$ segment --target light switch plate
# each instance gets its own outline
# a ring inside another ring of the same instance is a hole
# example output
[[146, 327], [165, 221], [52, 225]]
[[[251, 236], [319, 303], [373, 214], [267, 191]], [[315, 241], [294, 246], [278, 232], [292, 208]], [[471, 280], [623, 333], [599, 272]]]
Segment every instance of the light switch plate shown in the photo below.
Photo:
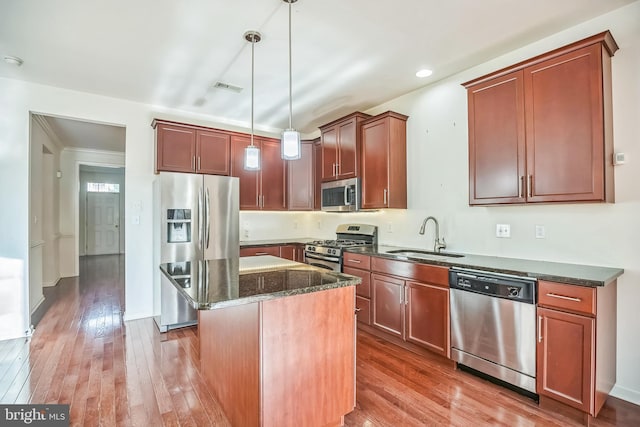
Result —
[[545, 226], [543, 225], [535, 225], [535, 237], [538, 239], [544, 239], [545, 237]]
[[510, 238], [510, 224], [497, 224], [496, 227], [496, 237], [501, 238]]

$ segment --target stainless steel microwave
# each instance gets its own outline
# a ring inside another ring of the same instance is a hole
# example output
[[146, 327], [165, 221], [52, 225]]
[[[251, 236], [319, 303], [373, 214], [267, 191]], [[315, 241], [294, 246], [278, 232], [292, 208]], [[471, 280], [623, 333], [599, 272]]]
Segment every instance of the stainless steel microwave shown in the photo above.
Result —
[[359, 178], [352, 178], [343, 180], [321, 183], [321, 210], [335, 212], [352, 212], [360, 210], [360, 182]]

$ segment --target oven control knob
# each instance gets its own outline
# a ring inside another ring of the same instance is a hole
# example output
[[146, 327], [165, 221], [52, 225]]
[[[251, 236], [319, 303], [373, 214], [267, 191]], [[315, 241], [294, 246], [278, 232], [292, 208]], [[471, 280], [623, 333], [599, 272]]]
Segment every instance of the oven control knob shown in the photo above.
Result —
[[311, 246], [309, 246], [308, 249], [310, 251], [315, 251], [316, 249], [315, 247]]
[[508, 290], [509, 296], [515, 297], [519, 296], [519, 288], [517, 287], [509, 287]]

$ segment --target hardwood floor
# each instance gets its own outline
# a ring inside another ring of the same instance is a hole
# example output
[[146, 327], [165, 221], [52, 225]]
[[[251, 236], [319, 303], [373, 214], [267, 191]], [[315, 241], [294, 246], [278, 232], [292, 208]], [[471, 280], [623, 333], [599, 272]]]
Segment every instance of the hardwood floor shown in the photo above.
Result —
[[[49, 290], [50, 307], [37, 326], [32, 339], [0, 341], [0, 403], [70, 403], [71, 425], [98, 426], [229, 426], [218, 404], [212, 397], [200, 372], [197, 330], [191, 327], [159, 335], [152, 318], [126, 322], [121, 321], [124, 302], [124, 260], [122, 256], [96, 256], [82, 258], [80, 277], [61, 280], [55, 290]], [[357, 350], [357, 407], [345, 420], [345, 426], [566, 426], [579, 425], [559, 411], [542, 409], [534, 402], [511, 391], [451, 367], [451, 362], [436, 356], [419, 356], [360, 331]], [[593, 426], [640, 426], [640, 407], [610, 397], [598, 418], [592, 422]]]

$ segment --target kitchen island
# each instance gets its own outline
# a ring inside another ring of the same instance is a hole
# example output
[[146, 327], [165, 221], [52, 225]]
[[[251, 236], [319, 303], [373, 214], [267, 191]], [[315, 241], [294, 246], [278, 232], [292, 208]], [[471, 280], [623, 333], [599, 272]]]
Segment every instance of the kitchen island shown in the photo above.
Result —
[[172, 264], [161, 265], [161, 269], [176, 288], [198, 312], [198, 327], [201, 370], [212, 392], [221, 405], [232, 426], [336, 426], [342, 424], [344, 415], [352, 411], [355, 404], [355, 287], [361, 279], [270, 256], [195, 262], [189, 266], [190, 280], [171, 278]]

